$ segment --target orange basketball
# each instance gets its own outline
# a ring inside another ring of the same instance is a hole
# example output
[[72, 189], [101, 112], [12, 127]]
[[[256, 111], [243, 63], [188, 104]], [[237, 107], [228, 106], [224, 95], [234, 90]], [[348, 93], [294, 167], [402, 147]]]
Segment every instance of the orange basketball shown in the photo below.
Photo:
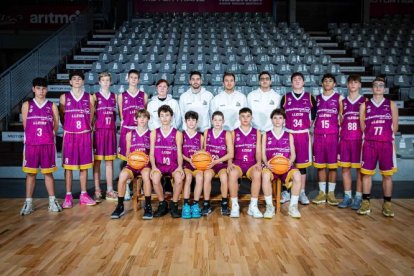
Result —
[[211, 154], [203, 150], [200, 150], [193, 154], [191, 158], [193, 164], [196, 169], [201, 171], [205, 171], [210, 163], [212, 162], [212, 159]]
[[127, 164], [132, 168], [136, 170], [138, 170], [142, 169], [148, 164], [149, 160], [149, 158], [147, 154], [141, 151], [135, 151], [129, 154]]
[[269, 162], [272, 166], [272, 172], [278, 175], [281, 175], [286, 173], [287, 172], [288, 172], [290, 166], [289, 161], [289, 159], [283, 156], [275, 156], [269, 160]]

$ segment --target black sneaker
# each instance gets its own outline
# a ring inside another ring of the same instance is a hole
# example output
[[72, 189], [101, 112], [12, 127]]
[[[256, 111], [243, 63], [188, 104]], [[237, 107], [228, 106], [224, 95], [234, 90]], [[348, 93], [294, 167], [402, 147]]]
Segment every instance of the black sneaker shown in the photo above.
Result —
[[152, 207], [151, 205], [145, 205], [144, 209], [144, 213], [143, 218], [145, 220], [151, 220], [153, 218], [153, 214]]
[[162, 201], [163, 202], [160, 202], [157, 210], [154, 214], [153, 217], [161, 217], [167, 214], [169, 210], [168, 207], [167, 203], [166, 201]]
[[222, 202], [221, 205], [221, 214], [225, 216], [229, 216], [231, 212], [231, 211], [228, 205], [228, 204], [227, 200], [226, 202]]
[[123, 216], [125, 212], [124, 210], [124, 206], [123, 204], [121, 205], [118, 204], [116, 208], [112, 214], [111, 213], [111, 218], [114, 219], [118, 219], [122, 216]]
[[174, 218], [179, 218], [181, 217], [181, 213], [180, 213], [178, 208], [178, 204], [173, 204], [175, 203], [171, 201], [170, 204], [170, 213], [173, 219]]
[[202, 214], [203, 216], [207, 216], [212, 213], [212, 210], [211, 205], [203, 205]]

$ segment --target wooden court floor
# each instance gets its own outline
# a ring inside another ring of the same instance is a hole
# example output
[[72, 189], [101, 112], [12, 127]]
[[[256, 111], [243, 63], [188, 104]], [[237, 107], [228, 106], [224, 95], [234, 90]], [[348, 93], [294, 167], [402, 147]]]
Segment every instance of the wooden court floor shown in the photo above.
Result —
[[393, 201], [396, 215], [393, 219], [382, 217], [380, 200], [373, 200], [373, 213], [369, 216], [359, 216], [349, 209], [343, 210], [329, 206], [301, 206], [302, 219], [296, 220], [287, 216], [287, 205], [282, 206], [282, 213], [277, 214], [272, 220], [254, 219], [247, 215], [247, 206], [242, 206], [242, 216], [238, 219], [220, 216], [218, 208], [209, 217], [196, 220], [173, 219], [169, 216], [149, 221], [141, 220], [142, 211], [135, 212], [131, 210], [119, 220], [111, 220], [109, 216], [115, 206], [113, 202], [103, 202], [99, 206], [89, 207], [77, 205], [72, 209], [59, 214], [47, 213], [47, 199], [35, 200], [36, 212], [26, 217], [19, 217], [22, 199], [0, 199], [0, 275], [219, 275], [403, 275], [414, 275], [414, 199], [399, 199]]

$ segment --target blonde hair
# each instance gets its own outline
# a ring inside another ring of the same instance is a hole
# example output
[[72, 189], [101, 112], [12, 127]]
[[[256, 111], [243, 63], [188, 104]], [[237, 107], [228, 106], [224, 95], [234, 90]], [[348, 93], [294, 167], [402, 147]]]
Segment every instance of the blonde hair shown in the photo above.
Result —
[[101, 72], [100, 74], [99, 72], [98, 78], [99, 76], [99, 80], [100, 82], [101, 78], [105, 77], [109, 77], [112, 82], [112, 78], [110, 73], [108, 72]]

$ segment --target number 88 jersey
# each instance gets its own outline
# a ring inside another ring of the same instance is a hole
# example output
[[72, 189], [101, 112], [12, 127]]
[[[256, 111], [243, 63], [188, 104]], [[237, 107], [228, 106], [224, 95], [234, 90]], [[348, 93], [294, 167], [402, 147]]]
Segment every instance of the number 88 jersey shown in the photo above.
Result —
[[91, 130], [90, 112], [90, 97], [89, 93], [83, 93], [80, 99], [76, 99], [71, 92], [65, 94], [65, 111], [63, 128], [66, 132], [75, 133], [80, 133], [87, 132]]
[[94, 95], [96, 95], [96, 102], [95, 125], [95, 129], [115, 129], [116, 127], [115, 122], [116, 124], [116, 97], [114, 93], [109, 93], [108, 97], [105, 97], [100, 91]]
[[312, 104], [311, 95], [307, 92], [303, 92], [298, 98], [293, 95], [294, 91], [285, 95], [285, 102], [283, 106], [285, 111], [286, 115], [285, 127], [287, 131], [291, 133], [300, 132], [307, 130], [311, 127], [311, 116]]
[[343, 114], [342, 112], [343, 120], [341, 125], [340, 136], [340, 140], [362, 140], [362, 132], [360, 126], [360, 120], [359, 113], [360, 105], [366, 101], [365, 97], [360, 95], [358, 98], [353, 101], [348, 97], [342, 101], [343, 105]]
[[53, 128], [54, 123], [53, 112], [53, 103], [47, 100], [43, 104], [39, 106], [36, 101], [33, 99], [28, 102], [29, 106], [26, 122], [25, 135], [24, 137], [26, 145], [38, 145], [53, 144], [55, 143], [54, 138]]

